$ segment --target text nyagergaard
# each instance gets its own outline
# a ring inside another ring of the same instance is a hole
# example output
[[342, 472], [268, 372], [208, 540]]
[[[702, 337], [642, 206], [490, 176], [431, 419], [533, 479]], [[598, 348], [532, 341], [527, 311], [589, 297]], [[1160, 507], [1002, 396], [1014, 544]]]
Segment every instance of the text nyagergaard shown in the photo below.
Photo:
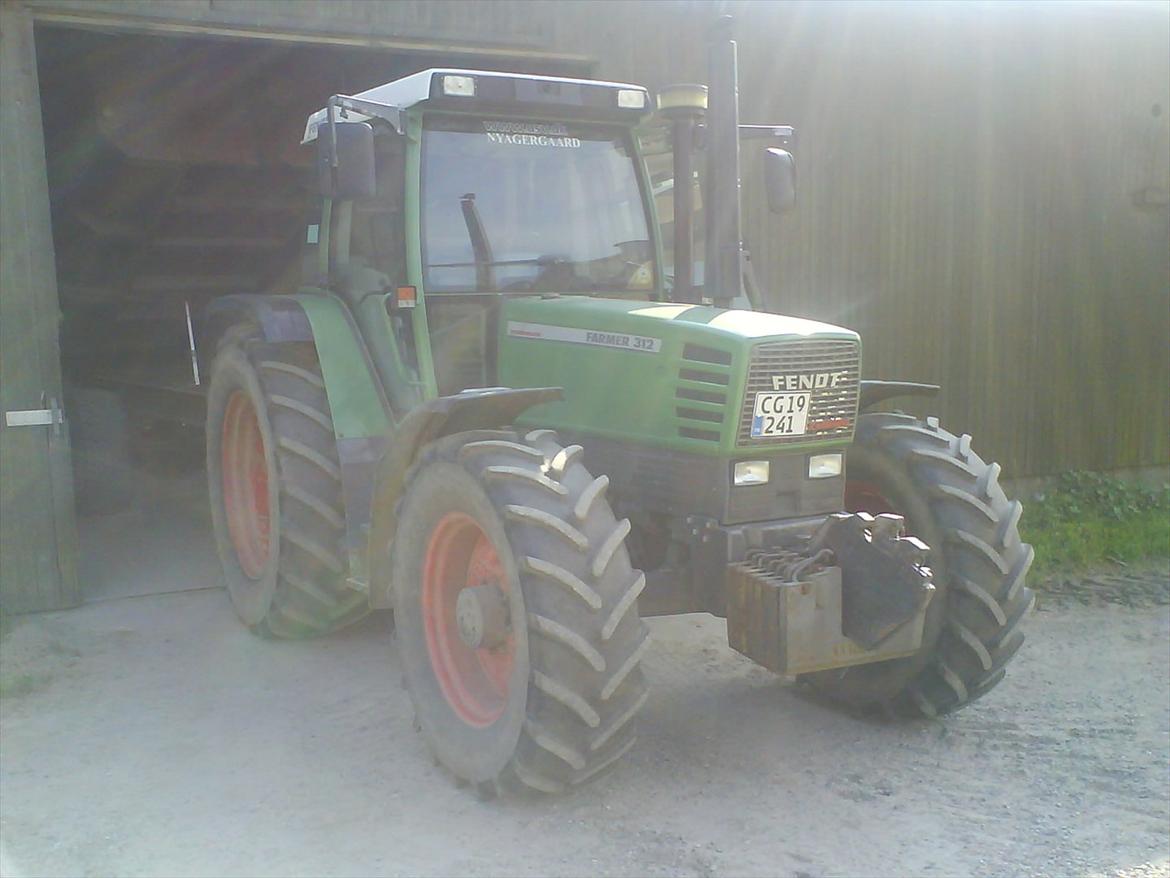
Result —
[[532, 146], [562, 148], [580, 148], [581, 142], [580, 138], [529, 134], [508, 134], [496, 132], [487, 132], [487, 137], [491, 142], [501, 144], [523, 146]]
[[566, 125], [558, 123], [549, 123], [497, 120], [484, 120], [483, 125], [489, 139], [493, 143], [524, 146], [539, 146], [559, 148], [579, 148], [581, 144], [580, 138], [570, 136]]

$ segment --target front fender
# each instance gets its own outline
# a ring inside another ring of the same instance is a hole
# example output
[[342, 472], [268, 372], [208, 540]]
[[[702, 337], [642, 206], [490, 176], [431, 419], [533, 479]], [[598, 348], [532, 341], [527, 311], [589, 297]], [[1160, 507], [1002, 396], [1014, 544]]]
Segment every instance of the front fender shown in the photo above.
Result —
[[859, 412], [863, 412], [884, 401], [891, 398], [905, 396], [918, 396], [933, 397], [937, 395], [941, 389], [939, 385], [922, 383], [876, 380], [861, 380], [860, 387]]
[[469, 431], [496, 428], [513, 423], [522, 412], [533, 406], [562, 399], [562, 388], [529, 388], [523, 389], [490, 388], [464, 391], [455, 395], [433, 399], [413, 410], [397, 424], [377, 469], [366, 565], [370, 575], [370, 604], [373, 609], [391, 608], [390, 553], [397, 526], [397, 509], [409, 469], [424, 446], [441, 437]]

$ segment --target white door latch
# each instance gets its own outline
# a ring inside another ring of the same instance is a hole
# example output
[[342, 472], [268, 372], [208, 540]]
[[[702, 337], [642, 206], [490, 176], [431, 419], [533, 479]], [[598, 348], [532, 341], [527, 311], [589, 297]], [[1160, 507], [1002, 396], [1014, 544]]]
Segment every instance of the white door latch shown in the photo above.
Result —
[[35, 410], [6, 411], [6, 425], [10, 427], [25, 426], [49, 426], [59, 422], [60, 412], [56, 412], [52, 409], [39, 409]]
[[59, 426], [64, 423], [64, 413], [57, 403], [56, 397], [45, 399], [42, 395], [42, 404], [48, 402], [48, 408], [29, 410], [14, 410], [5, 412], [5, 422], [7, 427], [36, 426], [52, 426], [59, 430]]

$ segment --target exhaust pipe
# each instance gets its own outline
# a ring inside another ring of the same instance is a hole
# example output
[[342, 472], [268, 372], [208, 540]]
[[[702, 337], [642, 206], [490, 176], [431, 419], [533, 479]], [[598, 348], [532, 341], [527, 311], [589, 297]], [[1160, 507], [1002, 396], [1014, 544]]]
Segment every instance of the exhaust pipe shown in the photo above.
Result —
[[720, 307], [728, 307], [731, 300], [742, 293], [742, 242], [740, 208], [739, 120], [737, 66], [737, 46], [732, 37], [731, 16], [719, 16], [711, 34], [708, 57], [709, 67], [708, 109], [706, 127], [707, 158], [705, 203], [706, 243], [704, 274], [704, 296]]
[[[758, 308], [763, 304], [743, 245], [741, 223], [740, 138], [770, 138], [786, 144], [795, 134], [788, 125], [739, 125], [737, 47], [731, 33], [731, 15], [718, 18], [711, 32], [709, 46], [709, 85], [673, 85], [660, 91], [657, 106], [672, 124], [674, 220], [674, 301], [685, 303], [707, 302], [725, 308], [746, 291], [748, 299]], [[765, 153], [765, 175], [769, 209], [776, 213], [786, 212], [795, 205], [795, 167], [790, 154], [774, 147]], [[706, 150], [706, 170], [703, 190], [705, 217], [704, 277], [701, 288], [695, 285], [693, 271], [694, 151], [700, 142]]]
[[694, 257], [693, 220], [695, 204], [694, 193], [694, 153], [700, 125], [707, 108], [707, 86], [692, 84], [681, 84], [666, 87], [658, 94], [658, 108], [671, 123], [673, 166], [674, 275], [673, 296], [675, 301], [685, 303], [698, 303], [699, 299], [694, 283]]

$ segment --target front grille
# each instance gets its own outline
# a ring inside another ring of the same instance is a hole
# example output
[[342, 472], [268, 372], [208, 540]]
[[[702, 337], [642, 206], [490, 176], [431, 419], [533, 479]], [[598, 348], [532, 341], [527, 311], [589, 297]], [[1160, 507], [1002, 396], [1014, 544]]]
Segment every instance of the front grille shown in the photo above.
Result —
[[[846, 340], [797, 340], [757, 344], [752, 351], [747, 384], [738, 431], [738, 445], [742, 447], [774, 447], [816, 440], [850, 438], [857, 412], [860, 376], [859, 343]], [[845, 371], [848, 375], [834, 388], [812, 389], [806, 435], [752, 438], [751, 431], [756, 392], [774, 390], [773, 376], [805, 375]]]

